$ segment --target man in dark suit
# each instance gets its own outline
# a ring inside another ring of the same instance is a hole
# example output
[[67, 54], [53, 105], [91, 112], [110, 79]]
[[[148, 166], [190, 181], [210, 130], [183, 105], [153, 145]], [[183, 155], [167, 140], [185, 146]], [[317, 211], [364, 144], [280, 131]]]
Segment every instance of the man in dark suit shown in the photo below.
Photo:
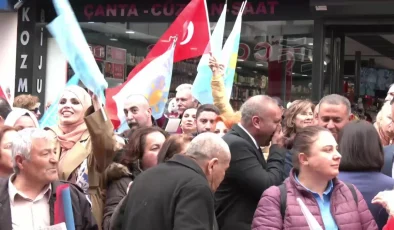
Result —
[[[225, 142], [229, 145], [231, 156], [230, 166], [226, 173], [225, 177], [215, 194], [215, 206], [218, 223], [221, 230], [250, 230], [254, 213], [261, 196], [264, 191], [271, 186], [281, 184], [283, 177], [283, 167], [286, 150], [282, 148], [283, 144], [283, 135], [281, 131], [281, 120], [282, 112], [276, 101], [269, 97], [263, 95], [259, 95], [250, 98], [241, 106], [241, 122], [233, 126], [231, 131], [226, 134], [223, 138]], [[261, 150], [259, 146], [268, 146], [271, 140], [269, 156], [266, 163]]]
[[223, 179], [226, 171], [229, 166], [231, 156], [228, 145], [218, 135], [208, 132], [199, 135], [192, 140], [185, 154], [186, 155], [178, 154], [166, 162], [147, 170], [138, 176], [131, 186], [123, 206], [120, 211], [119, 216], [115, 221], [117, 224], [115, 229], [124, 229], [145, 230], [149, 229], [172, 230], [198, 230], [202, 229], [209, 230], [218, 230], [217, 224], [214, 211], [214, 197], [213, 193], [217, 188]]

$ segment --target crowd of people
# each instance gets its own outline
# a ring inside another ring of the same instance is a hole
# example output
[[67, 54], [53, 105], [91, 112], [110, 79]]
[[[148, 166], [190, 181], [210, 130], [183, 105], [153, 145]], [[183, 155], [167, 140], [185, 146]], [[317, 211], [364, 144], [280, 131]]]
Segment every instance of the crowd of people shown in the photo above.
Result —
[[[356, 118], [352, 113], [350, 102], [347, 98], [337, 94], [327, 95], [315, 104], [307, 100], [295, 100], [288, 108], [284, 107], [279, 99], [264, 95], [254, 96], [246, 100], [239, 111], [234, 111], [226, 96], [221, 66], [211, 57], [213, 104], [201, 104], [192, 97], [192, 85], [184, 84], [178, 86], [176, 96], [177, 118], [181, 119], [178, 130], [172, 133], [164, 131], [171, 118], [164, 116], [156, 121], [152, 116], [152, 110], [147, 99], [141, 95], [131, 94], [125, 101], [123, 108], [129, 127], [125, 132], [117, 133], [110, 120], [104, 118], [102, 108], [96, 96], [77, 86], [66, 87], [58, 104], [58, 124], [52, 127], [39, 128], [38, 121], [40, 103], [36, 97], [29, 95], [18, 96], [11, 107], [5, 99], [0, 100], [0, 229], [9, 230], [43, 229], [56, 224], [58, 188], [64, 185], [69, 185], [75, 229], [98, 229], [102, 230], [123, 229], [145, 230], [150, 229], [214, 230], [315, 229], [394, 230], [394, 150], [393, 99], [389, 97], [379, 113], [374, 124]], [[313, 221], [319, 228], [310, 226]]]

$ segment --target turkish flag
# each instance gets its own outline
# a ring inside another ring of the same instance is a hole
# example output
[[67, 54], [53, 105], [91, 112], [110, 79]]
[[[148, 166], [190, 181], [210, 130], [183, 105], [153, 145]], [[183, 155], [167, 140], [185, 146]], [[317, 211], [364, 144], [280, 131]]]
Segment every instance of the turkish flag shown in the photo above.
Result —
[[187, 59], [197, 57], [203, 55], [210, 39], [210, 30], [206, 0], [192, 0], [183, 10], [158, 41], [147, 56], [147, 59], [153, 58], [162, 55], [168, 48], [174, 37], [177, 36], [177, 42], [174, 55], [174, 62], [178, 62]]
[[8, 102], [8, 97], [7, 96], [4, 92], [1, 86], [0, 87], [0, 98], [3, 98], [7, 100]]

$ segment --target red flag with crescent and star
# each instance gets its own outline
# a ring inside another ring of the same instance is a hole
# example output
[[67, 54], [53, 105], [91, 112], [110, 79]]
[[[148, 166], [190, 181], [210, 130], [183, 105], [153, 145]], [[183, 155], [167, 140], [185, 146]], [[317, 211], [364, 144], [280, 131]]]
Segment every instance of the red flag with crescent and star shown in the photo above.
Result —
[[[136, 75], [151, 62], [168, 51], [168, 48], [172, 42], [176, 39], [176, 44], [174, 54], [174, 62], [178, 62], [187, 59], [201, 56], [210, 50], [207, 46], [210, 40], [210, 28], [206, 0], [192, 0], [183, 10], [175, 20], [161, 37], [150, 51], [146, 58], [129, 73], [127, 81], [121, 85], [114, 88], [110, 88], [106, 90], [106, 107], [109, 117], [113, 124], [115, 129], [119, 128], [121, 122], [118, 116], [118, 103], [114, 100], [114, 96], [116, 96], [126, 84], [133, 84], [132, 78]], [[130, 92], [131, 95], [134, 92]]]
[[156, 57], [162, 55], [168, 48], [172, 38], [177, 37], [177, 42], [174, 57], [174, 62], [178, 62], [187, 59], [197, 57], [203, 55], [208, 43], [210, 39], [210, 28], [206, 0], [192, 0], [183, 10], [166, 31], [160, 38], [156, 44], [151, 50], [147, 57], [147, 59]]

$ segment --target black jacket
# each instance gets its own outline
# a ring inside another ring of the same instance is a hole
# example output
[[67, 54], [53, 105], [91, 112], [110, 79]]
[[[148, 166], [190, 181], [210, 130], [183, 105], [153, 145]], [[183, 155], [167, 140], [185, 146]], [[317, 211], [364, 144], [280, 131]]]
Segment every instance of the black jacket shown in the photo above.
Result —
[[263, 192], [271, 186], [281, 184], [283, 179], [284, 161], [286, 149], [280, 147], [276, 145], [271, 145], [269, 157], [266, 162], [260, 148], [256, 147], [253, 141], [247, 133], [238, 125], [234, 125], [230, 131], [223, 138], [229, 146], [231, 154], [230, 168], [226, 172], [225, 177], [215, 194], [215, 202], [216, 214], [220, 230], [250, 230], [253, 217], [255, 210]]
[[214, 211], [214, 197], [204, 173], [194, 160], [184, 155], [176, 155], [168, 161], [160, 164], [143, 172], [136, 178], [131, 187], [125, 201], [120, 210], [119, 218], [114, 221], [118, 224], [115, 229], [151, 230], [212, 230], [217, 228]]
[[127, 195], [127, 189], [129, 184], [132, 180], [132, 175], [126, 166], [117, 163], [113, 163], [109, 165], [105, 171], [105, 178], [107, 187], [106, 192], [106, 196], [104, 208], [103, 213], [103, 222], [102, 226], [103, 230], [110, 230], [112, 225], [111, 221], [116, 208], [120, 203], [123, 198]]
[[386, 175], [390, 177], [393, 177], [392, 172], [393, 172], [394, 154], [394, 145], [389, 145], [384, 147], [384, 164], [381, 172]]
[[[56, 190], [59, 185], [67, 183], [70, 184], [70, 189], [73, 211], [75, 226], [75, 230], [94, 230], [99, 229], [92, 215], [90, 205], [85, 196], [82, 189], [81, 189], [76, 185], [63, 181], [56, 181], [52, 183], [51, 196], [49, 200], [50, 208], [50, 225], [54, 225], [54, 204], [56, 200]], [[9, 178], [0, 178], [0, 230], [12, 230], [12, 224], [10, 202], [8, 190], [8, 182]]]

